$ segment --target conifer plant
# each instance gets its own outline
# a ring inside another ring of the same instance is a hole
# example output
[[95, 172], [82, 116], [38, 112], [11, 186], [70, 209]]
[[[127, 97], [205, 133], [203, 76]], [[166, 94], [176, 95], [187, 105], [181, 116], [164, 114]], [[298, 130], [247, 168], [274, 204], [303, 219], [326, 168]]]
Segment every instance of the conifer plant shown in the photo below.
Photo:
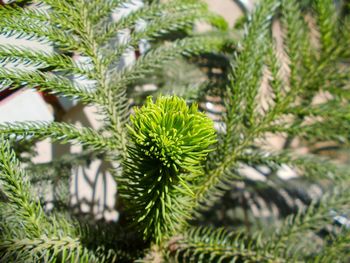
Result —
[[[142, 7], [114, 21], [110, 16], [114, 10], [134, 3], [126, 0], [61, 0], [20, 0], [0, 7], [0, 34], [48, 43], [54, 46], [54, 51], [48, 52], [0, 43], [0, 82], [2, 88], [19, 89], [29, 88], [77, 100], [82, 104], [98, 106], [103, 125], [99, 130], [63, 122], [15, 122], [0, 125], [0, 262], [307, 262], [348, 262], [350, 258], [350, 168], [347, 162], [350, 138], [349, 80], [350, 76], [350, 7], [348, 1], [318, 0], [303, 1], [291, 0], [273, 0], [259, 1], [251, 12], [246, 14], [234, 28], [229, 28], [223, 18], [209, 11], [201, 0], [145, 1]], [[69, 192], [60, 193], [58, 201], [50, 211], [45, 205], [43, 193], [35, 190], [39, 183], [61, 183], [68, 188], [72, 167], [93, 159], [101, 159], [108, 163], [118, 187], [117, 206], [120, 216], [118, 222], [95, 221], [70, 209]], [[21, 154], [28, 149], [20, 143], [30, 144], [48, 138], [57, 143], [83, 145], [82, 154], [70, 154], [46, 164], [36, 165]], [[119, 65], [125, 52], [138, 48], [140, 41], [148, 41], [150, 48], [133, 64], [122, 69]], [[204, 107], [210, 98], [217, 98], [220, 110], [216, 119]], [[136, 86], [148, 81], [157, 82], [157, 91], [136, 93]], [[212, 29], [201, 34], [194, 30], [198, 21], [206, 22]], [[94, 82], [91, 88], [71, 80], [74, 75]], [[270, 147], [271, 136], [284, 139], [282, 148]], [[287, 168], [297, 175], [292, 179], [284, 179], [279, 175]], [[88, 57], [89, 66], [72, 59], [72, 54]], [[118, 41], [118, 34], [129, 29], [130, 35], [126, 41]], [[210, 74], [208, 67], [215, 64], [220, 70], [217, 78]], [[180, 82], [166, 70], [174, 66], [171, 73], [187, 77]], [[135, 29], [140, 20], [145, 22], [142, 29]], [[280, 39], [275, 33], [276, 24], [280, 29]], [[32, 66], [31, 70], [23, 71], [23, 65]], [[309, 193], [316, 188], [320, 194]]]

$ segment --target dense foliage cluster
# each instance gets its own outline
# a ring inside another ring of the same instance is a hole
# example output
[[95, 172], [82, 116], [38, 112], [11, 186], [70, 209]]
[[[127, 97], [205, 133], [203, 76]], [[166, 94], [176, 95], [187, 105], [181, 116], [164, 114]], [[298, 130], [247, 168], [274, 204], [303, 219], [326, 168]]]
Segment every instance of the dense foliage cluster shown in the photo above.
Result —
[[[231, 29], [222, 17], [212, 13], [201, 0], [144, 1], [143, 6], [115, 20], [112, 15], [114, 11], [133, 4], [133, 0], [61, 0], [20, 0], [0, 7], [0, 35], [49, 43], [55, 48], [49, 52], [0, 43], [0, 88], [21, 89], [34, 88], [40, 91], [77, 100], [82, 104], [97, 106], [104, 125], [97, 130], [58, 121], [49, 123], [27, 122], [0, 124], [0, 262], [9, 262], [287, 262], [291, 261], [332, 262], [346, 262], [350, 260], [349, 248], [350, 176], [349, 162], [350, 122], [349, 92], [350, 66], [350, 5], [346, 0], [272, 0], [260, 1], [251, 12], [247, 12]], [[71, 209], [69, 199], [69, 179], [74, 167], [97, 159], [105, 161], [118, 184], [117, 208], [121, 215], [118, 222], [97, 222], [86, 215], [78, 215]], [[46, 164], [36, 165], [24, 155], [31, 144], [49, 137], [53, 142], [83, 145], [82, 154], [70, 154]], [[39, 184], [55, 185], [59, 182], [63, 185], [52, 210], [44, 205], [45, 191], [36, 191]], [[140, 42], [146, 42], [151, 46], [131, 65], [121, 68], [120, 64], [126, 52], [138, 49]], [[206, 23], [211, 29], [201, 33], [195, 29], [198, 21]], [[87, 57], [89, 64], [77, 63], [72, 55]], [[88, 87], [71, 80], [76, 77], [91, 81]], [[149, 91], [140, 89], [144, 83], [156, 84], [156, 89]], [[124, 41], [120, 41], [120, 34], [128, 29], [129, 37]], [[271, 138], [282, 140], [282, 146], [271, 145]], [[293, 178], [285, 178], [286, 170], [293, 172]], [[141, 20], [145, 26], [138, 27]]]
[[129, 158], [126, 162], [126, 172], [121, 180], [126, 180], [121, 187], [122, 195], [126, 196], [125, 200], [130, 200], [130, 205], [134, 213], [132, 217], [139, 229], [144, 232], [146, 238], [153, 237], [160, 243], [162, 235], [176, 234], [180, 227], [176, 225], [181, 222], [180, 218], [185, 216], [190, 219], [191, 203], [194, 195], [191, 183], [199, 176], [203, 176], [202, 164], [209, 151], [208, 147], [215, 142], [215, 132], [212, 121], [203, 113], [198, 112], [196, 103], [189, 108], [184, 100], [175, 96], [167, 97], [159, 96], [154, 104], [150, 96], [143, 107], [135, 110], [135, 115], [131, 116], [132, 127], [129, 126], [130, 138], [133, 143], [129, 148]]

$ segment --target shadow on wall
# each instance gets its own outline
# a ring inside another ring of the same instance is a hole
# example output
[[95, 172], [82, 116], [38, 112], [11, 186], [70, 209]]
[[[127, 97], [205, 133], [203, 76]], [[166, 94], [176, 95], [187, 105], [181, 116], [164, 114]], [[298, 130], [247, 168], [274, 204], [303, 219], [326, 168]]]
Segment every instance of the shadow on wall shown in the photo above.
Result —
[[[103, 219], [107, 221], [117, 221], [119, 214], [115, 209], [115, 205], [117, 190], [117, 186], [115, 181], [112, 176], [108, 171], [108, 164], [100, 159], [95, 158], [87, 162], [71, 168], [72, 170], [70, 181], [70, 198], [69, 202], [74, 213], [87, 214], [96, 219]], [[79, 104], [73, 108], [64, 116], [62, 121], [72, 123], [77, 126], [90, 127], [97, 130], [101, 125], [97, 120], [97, 108], [92, 106], [85, 107]], [[80, 154], [83, 149], [81, 145], [58, 144], [54, 143], [51, 147], [52, 155], [52, 159], [58, 158], [67, 153]]]

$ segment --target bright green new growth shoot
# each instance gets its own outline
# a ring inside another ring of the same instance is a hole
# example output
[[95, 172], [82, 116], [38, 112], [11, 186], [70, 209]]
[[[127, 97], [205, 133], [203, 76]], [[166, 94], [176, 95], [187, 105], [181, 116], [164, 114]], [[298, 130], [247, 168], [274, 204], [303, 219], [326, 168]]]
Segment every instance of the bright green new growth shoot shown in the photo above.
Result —
[[131, 212], [135, 215], [135, 222], [143, 233], [144, 237], [159, 242], [163, 236], [178, 230], [189, 216], [186, 211], [191, 211], [184, 208], [192, 205], [194, 194], [191, 189], [195, 179], [203, 174], [202, 164], [210, 150], [209, 146], [216, 142], [216, 135], [212, 122], [204, 113], [198, 112], [197, 104], [188, 107], [184, 99], [174, 96], [160, 97], [154, 103], [149, 96], [144, 106], [135, 110], [135, 115], [131, 117], [132, 126], [128, 126], [129, 134], [132, 144], [129, 148], [129, 158], [125, 165], [127, 172], [127, 181], [125, 187]]
[[204, 113], [198, 112], [198, 107], [195, 103], [189, 108], [184, 100], [175, 96], [169, 97], [159, 97], [154, 104], [152, 98], [148, 97], [146, 104], [141, 108], [135, 110], [135, 115], [130, 117], [134, 127], [129, 127], [131, 137], [137, 148], [152, 160], [159, 160], [160, 164], [164, 169], [175, 172], [185, 172], [198, 173], [200, 169], [202, 160], [204, 159], [209, 151], [208, 147], [215, 142], [215, 133], [212, 120], [207, 117]]

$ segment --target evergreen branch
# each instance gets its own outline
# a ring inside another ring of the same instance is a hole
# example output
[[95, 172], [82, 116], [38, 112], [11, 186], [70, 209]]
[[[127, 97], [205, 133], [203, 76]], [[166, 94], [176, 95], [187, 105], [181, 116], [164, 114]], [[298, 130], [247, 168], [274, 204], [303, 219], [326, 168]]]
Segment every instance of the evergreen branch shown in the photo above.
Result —
[[[338, 99], [344, 99], [348, 101], [349, 99], [350, 101], [350, 93], [348, 89], [343, 89], [336, 87], [332, 86], [329, 86], [325, 87], [325, 90], [329, 92], [335, 97]], [[349, 76], [344, 76], [346, 82], [349, 82]], [[339, 80], [341, 81], [341, 79], [335, 80], [339, 82]], [[339, 78], [342, 78], [342, 76], [339, 76]]]
[[83, 247], [78, 239], [67, 236], [50, 237], [42, 236], [37, 238], [11, 239], [0, 241], [0, 253], [2, 260], [9, 261], [19, 259], [23, 260], [25, 259], [32, 262], [44, 261], [45, 262], [68, 262], [66, 261], [75, 262], [84, 262], [88, 263], [93, 262], [97, 263], [104, 262], [114, 262], [118, 256], [110, 250], [104, 255], [100, 252], [105, 252], [102, 247], [96, 254]]
[[92, 56], [92, 54], [88, 52], [92, 50], [89, 47], [91, 44], [89, 37], [89, 32], [86, 31], [86, 25], [82, 21], [82, 12], [85, 12], [86, 8], [82, 9], [80, 5], [88, 6], [88, 3], [80, 1], [71, 2], [67, 1], [59, 1], [45, 0], [41, 2], [43, 2], [51, 8], [50, 12], [46, 12], [46, 17], [40, 16], [35, 18], [42, 23], [49, 23], [53, 28], [57, 28], [73, 37], [76, 41], [77, 45], [67, 48], [77, 52]]
[[[318, 80], [317, 74], [325, 64], [323, 63], [317, 63], [315, 66], [311, 61], [315, 58], [309, 46], [310, 38], [307, 26], [303, 19], [303, 15], [300, 10], [300, 6], [296, 1], [292, 0], [293, 1], [282, 1], [281, 7], [282, 11], [282, 15], [281, 20], [284, 31], [284, 49], [289, 59], [289, 66], [290, 70], [289, 77], [289, 82], [287, 85], [287, 91], [283, 98], [279, 100], [264, 118], [263, 125], [264, 126], [268, 125], [285, 111], [286, 107], [295, 101], [295, 97], [303, 91], [307, 91], [310, 83], [310, 88], [318, 85], [314, 82]], [[312, 71], [313, 76], [309, 76]], [[307, 97], [311, 99], [312, 95]]]
[[[105, 119], [105, 127], [112, 132], [112, 136], [115, 140], [119, 142], [120, 147], [118, 148], [121, 150], [120, 154], [125, 157], [126, 151], [127, 140], [126, 129], [126, 124], [128, 120], [129, 114], [129, 107], [128, 100], [126, 96], [126, 91], [125, 87], [115, 88], [117, 89], [112, 90], [112, 86], [108, 85], [108, 88], [98, 93], [105, 99], [105, 104], [103, 105], [102, 112], [107, 116]], [[121, 156], [116, 155], [114, 160], [116, 160]]]
[[[72, 49], [77, 52], [81, 53], [90, 57], [95, 67], [108, 67], [108, 63], [101, 63], [103, 57], [106, 55], [101, 53], [102, 49], [100, 43], [98, 43], [98, 31], [94, 25], [90, 12], [92, 7], [95, 7], [95, 3], [91, 2], [87, 3], [86, 1], [76, 1], [73, 3], [69, 3], [46, 0], [50, 5], [54, 7], [55, 11], [50, 17], [51, 23], [59, 27], [63, 27], [66, 31], [74, 34], [75, 38], [79, 41], [80, 45], [79, 49]], [[103, 68], [96, 68], [98, 74], [100, 74]], [[99, 75], [96, 77], [99, 82], [103, 76]], [[70, 18], [69, 20], [69, 15], [74, 18], [72, 22]], [[112, 45], [109, 42], [108, 45]], [[116, 35], [116, 31], [114, 34]]]
[[[42, 0], [37, 1], [43, 2], [52, 9], [48, 13], [48, 21], [54, 26], [63, 29], [63, 31], [69, 32], [70, 34], [74, 33], [74, 37], [79, 37], [80, 40], [86, 36], [83, 25], [82, 26], [81, 21], [80, 12], [81, 12], [79, 4], [81, 4], [81, 1], [69, 2], [71, 1], [64, 1]], [[46, 21], [39, 18], [38, 20], [44, 22]]]
[[[113, 90], [109, 82], [108, 73], [108, 68], [112, 65], [103, 58], [106, 58], [105, 54], [102, 55], [100, 51], [100, 47], [95, 36], [95, 32], [92, 19], [89, 13], [89, 5], [86, 5], [85, 1], [77, 1], [76, 3], [79, 16], [79, 22], [81, 26], [81, 31], [84, 32], [86, 45], [86, 53], [90, 55], [95, 71], [95, 78], [97, 82], [97, 88], [94, 96], [100, 100], [99, 102], [103, 109], [102, 110], [106, 115], [105, 124], [106, 122], [106, 128], [111, 132], [112, 136], [118, 143], [121, 150], [120, 154], [116, 155], [116, 159], [118, 159], [120, 155], [124, 155], [126, 151], [126, 143], [125, 120], [128, 116], [128, 105], [126, 95], [126, 87]], [[114, 96], [118, 96], [116, 100], [114, 100]]]
[[[46, 236], [42, 236], [37, 238], [31, 239], [26, 238], [21, 240], [17, 239], [12, 239], [0, 241], [0, 255], [2, 256], [2, 260], [13, 260], [17, 258], [21, 258], [22, 259], [26, 258], [27, 260], [36, 261], [44, 260], [48, 262], [53, 259], [60, 255], [60, 253], [64, 254], [62, 262], [72, 257], [79, 257], [80, 251], [75, 251], [80, 248], [80, 244], [78, 240], [67, 237], [47, 238]], [[53, 250], [54, 254], [50, 253]], [[73, 254], [78, 253], [75, 255]]]
[[[47, 11], [41, 8], [40, 9], [41, 5], [42, 4], [38, 3], [37, 4], [33, 4], [32, 6], [24, 8], [20, 6], [16, 5], [2, 5], [0, 9], [0, 16], [4, 18], [10, 18], [14, 19], [15, 18], [17, 19], [25, 17], [28, 19], [32, 19], [34, 21], [38, 20], [43, 21], [47, 21], [48, 15]], [[0, 25], [6, 24], [1, 21]]]
[[267, 59], [266, 63], [271, 74], [271, 78], [269, 80], [269, 84], [273, 92], [274, 105], [271, 106], [263, 117], [259, 124], [259, 126], [263, 127], [268, 126], [275, 120], [284, 113], [286, 108], [290, 105], [291, 96], [288, 96], [288, 91], [286, 95], [285, 85], [287, 86], [286, 80], [285, 82], [280, 75], [280, 71], [281, 67], [280, 63], [277, 58], [276, 53], [276, 47], [271, 42], [268, 52]]
[[337, 46], [336, 48], [329, 50], [325, 52], [321, 53], [321, 58], [316, 60], [309, 68], [310, 71], [307, 76], [302, 83], [300, 83], [303, 87], [303, 96], [307, 98], [303, 104], [309, 104], [312, 99], [316, 93], [320, 90], [326, 90], [335, 88], [341, 90], [341, 87], [346, 85], [349, 81], [349, 72], [347, 68], [342, 68], [339, 60], [344, 51], [342, 46]]
[[98, 40], [100, 44], [104, 42], [115, 35], [115, 33], [122, 29], [129, 28], [135, 25], [137, 21], [143, 20], [148, 22], [145, 29], [131, 37], [131, 39], [137, 38], [140, 39], [144, 38], [149, 39], [150, 36], [156, 37], [157, 34], [174, 31], [197, 19], [204, 20], [208, 20], [215, 24], [221, 25], [225, 28], [225, 24], [216, 14], [216, 16], [208, 11], [206, 7], [202, 2], [192, 1], [187, 2], [182, 0], [177, 0], [164, 3], [155, 3], [135, 11], [115, 23], [109, 24], [105, 31], [104, 35]]
[[176, 1], [172, 1], [168, 3], [155, 3], [145, 7], [132, 12], [128, 15], [122, 18], [118, 21], [113, 23], [107, 24], [107, 28], [104, 29], [104, 34], [100, 38], [99, 42], [100, 44], [106, 41], [111, 37], [115, 36], [115, 33], [122, 29], [129, 28], [133, 27], [138, 20], [143, 20], [151, 22], [160, 18], [165, 15], [167, 15], [175, 13], [179, 14], [182, 12], [189, 12], [192, 10], [203, 9], [203, 5], [196, 3], [190, 3], [184, 4], [184, 0], [178, 0]]
[[233, 184], [238, 181], [241, 181], [245, 178], [236, 173], [237, 164], [230, 166], [228, 162], [224, 165], [222, 164], [214, 170], [206, 173], [211, 176], [202, 181], [198, 186], [196, 190], [196, 210], [193, 212], [196, 214], [200, 211], [206, 211], [222, 198], [227, 191], [231, 189]]
[[43, 69], [48, 68], [52, 71], [63, 71], [71, 74], [72, 73], [84, 75], [89, 75], [89, 70], [80, 65], [77, 64], [72, 58], [62, 54], [51, 54], [40, 51], [37, 51], [26, 48], [26, 49], [19, 47], [0, 45], [0, 57], [5, 64], [8, 60], [10, 62], [16, 61], [18, 63], [22, 63], [27, 65], [31, 64], [38, 67]]
[[[264, 130], [275, 133], [282, 133], [286, 134], [292, 138], [297, 137], [304, 138], [310, 144], [322, 141], [335, 141], [348, 144], [349, 142], [350, 123], [347, 117], [346, 119], [325, 119], [321, 121], [314, 122], [310, 124], [300, 123], [300, 121], [296, 121], [292, 124], [285, 123], [276, 125], [272, 125]], [[334, 133], [333, 127], [337, 127], [337, 133]]]
[[32, 196], [31, 192], [32, 190], [29, 182], [21, 168], [19, 163], [15, 156], [15, 153], [11, 150], [8, 142], [0, 135], [2, 143], [0, 145], [0, 175], [1, 189], [5, 194], [9, 201], [9, 203], [18, 218], [22, 221], [22, 225], [27, 236], [37, 237], [47, 230], [45, 228], [49, 226], [42, 208]]
[[91, 222], [83, 220], [81, 221], [79, 226], [81, 239], [83, 244], [91, 250], [94, 251], [103, 249], [99, 254], [103, 255], [103, 251], [107, 255], [109, 250], [118, 256], [118, 261], [125, 262], [133, 261], [143, 255], [143, 250], [147, 244], [141, 239], [139, 235], [135, 234], [135, 230], [126, 228], [119, 222], [111, 222], [99, 221]]
[[247, 164], [256, 166], [261, 165], [265, 165], [275, 170], [277, 170], [283, 166], [281, 165], [288, 165], [296, 169], [300, 172], [303, 177], [314, 180], [315, 181], [325, 179], [331, 180], [334, 182], [345, 182], [350, 175], [350, 170], [348, 165], [337, 164], [325, 158], [310, 154], [306, 155], [298, 156], [292, 152], [286, 151], [276, 153], [272, 153], [254, 151], [253, 153], [243, 154], [237, 157], [237, 160], [243, 162]]
[[343, 229], [336, 237], [331, 239], [326, 239], [327, 243], [326, 245], [322, 247], [322, 249], [318, 255], [317, 255], [313, 258], [314, 262], [324, 262], [337, 261], [339, 262], [346, 261], [349, 259], [350, 239], [350, 235], [349, 230], [345, 229]]
[[[327, 90], [327, 86], [333, 86], [333, 88], [343, 89], [348, 92], [347, 85], [349, 84], [350, 78], [349, 76], [350, 72], [348, 68], [344, 67], [340, 64], [338, 64], [339, 62], [339, 58], [334, 58], [333, 56], [332, 59], [328, 61], [329, 63], [325, 69], [324, 72], [325, 76], [324, 80], [327, 82], [320, 86], [326, 90]], [[333, 52], [336, 52], [339, 57], [341, 55], [341, 51], [337, 52], [339, 50], [338, 49]], [[337, 64], [336, 67], [332, 66], [331, 62]]]
[[[250, 127], [242, 142], [242, 125], [245, 120], [246, 111], [248, 104], [252, 105], [259, 86], [262, 73], [264, 59], [268, 46], [265, 42], [260, 40], [260, 38], [266, 39], [271, 19], [278, 5], [276, 1], [271, 0], [258, 7], [254, 13], [248, 28], [248, 33], [243, 41], [243, 51], [237, 56], [231, 79], [231, 85], [227, 88], [228, 96], [227, 106], [228, 112], [226, 118], [226, 134], [224, 144], [224, 152], [229, 154], [225, 156], [221, 156], [222, 161], [213, 170], [209, 171], [207, 176], [200, 182], [197, 190], [196, 197], [198, 207], [202, 207], [203, 203], [207, 203], [211, 198], [216, 199], [224, 191], [220, 191], [218, 195], [215, 190], [217, 185], [221, 180], [226, 181], [232, 175], [231, 170], [235, 165], [235, 159], [237, 154], [248, 145], [252, 142], [256, 135], [256, 130], [251, 127], [253, 119], [253, 111], [248, 111], [249, 118], [247, 126]], [[233, 174], [233, 179], [237, 176]]]
[[347, 185], [343, 184], [342, 188], [336, 189], [327, 195], [325, 195], [319, 200], [311, 205], [304, 211], [299, 211], [298, 213], [287, 218], [282, 226], [276, 230], [274, 235], [269, 238], [267, 237], [264, 245], [270, 253], [278, 254], [284, 258], [288, 258], [289, 247], [294, 243], [299, 242], [298, 235], [304, 234], [308, 231], [317, 231], [332, 223], [332, 219], [330, 214], [330, 210], [338, 210], [348, 206], [348, 202], [350, 195], [349, 191], [347, 189]]
[[170, 255], [180, 262], [226, 262], [226, 260], [250, 262], [285, 262], [285, 259], [276, 257], [276, 256], [267, 252], [263, 247], [259, 245], [259, 239], [248, 239], [245, 233], [241, 232], [230, 232], [222, 228], [214, 229], [207, 227], [197, 227], [189, 230], [175, 242], [175, 244], [170, 243], [169, 247]]
[[266, 63], [271, 74], [271, 77], [269, 81], [269, 84], [273, 92], [275, 105], [276, 112], [278, 112], [277, 108], [280, 104], [282, 100], [283, 96], [283, 87], [285, 83], [283, 81], [281, 75], [280, 77], [280, 72], [281, 66], [277, 58], [275, 44], [274, 46], [271, 42], [270, 48], [269, 46], [267, 57], [267, 61]]
[[334, 2], [330, 0], [317, 0], [314, 5], [317, 21], [318, 27], [320, 34], [320, 40], [322, 52], [328, 52], [333, 49], [338, 45], [337, 40], [338, 33], [337, 30], [338, 29], [336, 8]]
[[109, 21], [111, 13], [119, 6], [123, 3], [123, 0], [96, 0], [90, 7], [90, 19], [95, 26], [96, 24], [96, 29], [103, 24], [104, 20], [108, 19]]
[[[276, 230], [274, 235], [270, 236], [257, 232], [254, 234], [262, 241], [253, 244], [257, 246], [249, 247], [248, 251], [253, 257], [255, 252], [266, 255], [272, 255], [272, 263], [279, 260], [284, 261], [288, 258], [302, 258], [301, 251], [292, 251], [292, 247], [301, 241], [299, 239], [301, 235], [304, 237], [308, 231], [316, 232], [331, 224], [332, 220], [330, 213], [331, 210], [341, 211], [348, 206], [349, 193], [347, 190], [347, 184], [343, 184], [342, 188], [335, 189], [330, 193], [322, 197], [322, 199], [315, 202], [305, 210], [298, 211], [298, 214], [288, 217], [285, 221], [283, 225]], [[202, 260], [207, 258], [210, 260], [212, 259], [219, 260], [222, 253], [219, 252], [211, 257], [206, 257], [210, 251], [210, 247], [204, 246], [204, 248], [197, 251], [197, 247], [201, 248], [201, 244], [209, 242], [214, 238], [210, 236], [208, 237], [202, 233], [200, 233], [195, 237], [200, 241], [204, 240], [204, 242], [195, 244], [191, 248], [185, 247], [184, 250], [193, 248], [193, 250], [183, 254], [177, 253], [187, 259], [193, 259]], [[244, 250], [244, 235], [238, 238], [238, 243]], [[214, 241], [213, 244], [214, 250], [219, 247], [218, 242]], [[257, 261], [270, 261], [263, 258]], [[175, 247], [177, 249], [181, 252], [181, 248]], [[186, 238], [185, 241], [180, 241], [186, 244]], [[248, 261], [253, 261], [253, 259], [248, 259]], [[241, 256], [245, 256], [243, 252]], [[334, 244], [335, 248], [338, 245]]]
[[24, 86], [28, 88], [36, 88], [41, 91], [47, 91], [52, 94], [57, 94], [74, 99], [78, 98], [83, 102], [87, 104], [94, 103], [102, 103], [100, 98], [96, 97], [93, 92], [84, 87], [80, 87], [77, 85], [72, 83], [72, 81], [65, 77], [58, 76], [54, 74], [50, 73], [45, 73], [38, 71], [32, 72], [28, 72], [23, 70], [15, 69], [17, 70], [1, 68], [0, 71], [0, 80], [5, 80], [10, 82], [12, 88], [20, 88]]
[[[295, 97], [300, 94], [302, 99], [300, 108], [309, 108], [308, 106], [319, 90], [326, 90], [332, 92], [336, 96], [347, 98], [347, 92], [339, 88], [334, 88], [334, 86], [338, 87], [346, 85], [349, 79], [347, 73], [343, 72], [339, 68], [334, 66], [343, 52], [343, 47], [339, 45], [321, 51], [319, 57], [315, 56], [309, 48], [309, 37], [307, 33], [307, 28], [302, 18], [302, 14], [299, 7], [287, 1], [282, 6], [282, 21], [286, 30], [285, 39], [286, 52], [289, 56], [290, 62], [289, 90], [284, 97], [280, 99], [266, 115], [263, 122], [268, 126], [272, 121], [277, 119], [282, 114], [286, 114], [290, 113], [290, 105], [295, 101]], [[302, 113], [295, 122], [300, 125], [305, 117]], [[334, 5], [328, 1], [327, 3], [321, 3], [318, 8], [322, 9], [324, 5]], [[334, 31], [332, 35], [328, 34], [327, 38], [334, 37], [332, 41], [336, 41]], [[321, 14], [323, 20], [331, 20], [335, 18], [326, 18], [325, 14]], [[324, 24], [331, 23], [330, 21], [323, 21]], [[318, 10], [318, 12], [326, 12], [325, 10]], [[327, 12], [335, 12], [335, 10], [328, 10]], [[329, 24], [324, 26], [329, 28]], [[278, 76], [273, 77], [278, 80]], [[332, 9], [336, 8], [333, 6]]]
[[78, 128], [72, 125], [65, 123], [51, 122], [53, 123], [39, 122], [19, 122], [12, 124], [4, 124], [0, 125], [0, 134], [4, 134], [8, 136], [13, 136], [17, 139], [39, 139], [50, 138], [54, 141], [57, 141], [63, 143], [78, 143], [84, 146], [90, 147], [96, 150], [107, 149], [113, 150], [117, 148], [117, 146], [114, 142], [107, 138], [102, 136], [95, 131], [89, 128]]
[[[340, 26], [340, 32], [339, 32], [341, 36], [342, 40], [344, 40], [347, 46], [350, 42], [349, 43], [350, 29], [350, 20], [349, 16], [348, 16], [344, 18]], [[343, 57], [348, 58], [350, 57], [350, 53], [349, 49], [344, 49]]]
[[[8, 142], [2, 138], [3, 144], [0, 145], [0, 178], [2, 189], [6, 195], [7, 199], [5, 210], [1, 205], [0, 218], [5, 220], [1, 220], [0, 227], [1, 231], [0, 250], [0, 258], [7, 262], [18, 261], [22, 262], [42, 260], [46, 262], [50, 262], [58, 260], [64, 262], [69, 259], [73, 261], [86, 262], [97, 262], [114, 261], [116, 257], [115, 251], [110, 250], [106, 251], [101, 247], [95, 251], [97, 256], [90, 251], [82, 247], [78, 239], [69, 237], [61, 236], [72, 231], [70, 223], [62, 218], [46, 218], [42, 207], [35, 201], [31, 195], [32, 189], [24, 172], [20, 169], [20, 165], [18, 161], [15, 157], [15, 153], [10, 150]], [[1, 218], [10, 212], [5, 218]], [[7, 211], [10, 207], [12, 211]]]
[[49, 24], [49, 22], [42, 22], [38, 20], [31, 19], [25, 16], [7, 16], [1, 18], [0, 25], [0, 33], [8, 35], [12, 35], [29, 39], [35, 38], [42, 41], [48, 40], [54, 43], [64, 50], [81, 50], [81, 44], [71, 35], [64, 31], [54, 27]]
[[[73, 4], [66, 1], [57, 1], [45, 0], [44, 2], [51, 8], [55, 10], [47, 11], [38, 11], [39, 8], [7, 8], [11, 12], [4, 12], [6, 17], [8, 17], [11, 24], [16, 19], [22, 21], [24, 16], [28, 23], [29, 23], [43, 27], [46, 31], [41, 30], [32, 25], [33, 29], [32, 31], [39, 37], [45, 37], [50, 40], [55, 44], [59, 43], [59, 47], [64, 50], [71, 51], [73, 50], [79, 53], [82, 53], [90, 56], [88, 45], [90, 44], [87, 38], [87, 33], [84, 26], [81, 22], [80, 11], [78, 5], [78, 1]], [[30, 35], [29, 26], [25, 27], [22, 27], [18, 29], [11, 29], [17, 32], [26, 32]], [[59, 31], [61, 39], [59, 42], [55, 37], [56, 31]]]
[[240, 53], [236, 55], [236, 60], [234, 66], [232, 66], [232, 73], [229, 78], [231, 82], [227, 89], [228, 97], [226, 106], [228, 110], [226, 118], [227, 134], [225, 138], [225, 147], [231, 144], [234, 149], [235, 144], [240, 143], [239, 136], [242, 125], [250, 126], [254, 125], [255, 116], [254, 109], [256, 105], [255, 98], [261, 83], [261, 80], [266, 53], [268, 49], [266, 42], [269, 31], [271, 20], [278, 5], [277, 1], [270, 0], [258, 6], [248, 26], [248, 31], [242, 43], [243, 49]]
[[[282, 18], [286, 30], [285, 43], [287, 52], [290, 57], [291, 74], [290, 79], [290, 89], [286, 94], [273, 108], [265, 117], [263, 130], [267, 131], [271, 122], [283, 114], [294, 113], [297, 117], [294, 125], [301, 128], [304, 118], [309, 115], [316, 116], [324, 115], [326, 118], [341, 115], [332, 111], [334, 115], [330, 112], [326, 113], [326, 107], [330, 105], [327, 103], [321, 106], [313, 107], [309, 107], [312, 100], [319, 90], [326, 90], [339, 97], [347, 97], [346, 92], [340, 88], [334, 88], [334, 86], [341, 87], [348, 81], [348, 75], [338, 68], [334, 66], [342, 52], [342, 47], [338, 45], [321, 51], [320, 57], [313, 56], [310, 50], [310, 37], [307, 33], [307, 29], [302, 20], [302, 15], [297, 5], [291, 5], [287, 0], [283, 7], [285, 13]], [[329, 24], [332, 19], [325, 14], [320, 14], [319, 23], [323, 23], [326, 31], [333, 30], [333, 33], [328, 32], [328, 42], [332, 36], [336, 42], [334, 25]], [[317, 4], [319, 9], [324, 8], [324, 5], [330, 5], [331, 10], [318, 10], [318, 12], [331, 12], [335, 12], [335, 8], [331, 2]], [[302, 100], [300, 106], [289, 108], [291, 104], [295, 101], [297, 94], [301, 95]], [[310, 108], [307, 110], [301, 110], [301, 108]], [[337, 83], [333, 82], [332, 79], [336, 79]], [[301, 45], [297, 45], [300, 41]], [[324, 113], [321, 109], [325, 109]], [[294, 16], [290, 15], [293, 12]], [[336, 103], [335, 101], [330, 103]]]
[[300, 85], [303, 84], [299, 82], [307, 73], [307, 69], [310, 65], [310, 58], [312, 53], [310, 47], [310, 40], [305, 22], [302, 15], [300, 5], [297, 1], [293, 0], [290, 1], [286, 0], [282, 0], [282, 25], [285, 30], [284, 39], [285, 51], [288, 56], [290, 61], [289, 65], [290, 69], [290, 75], [289, 80], [291, 89], [288, 96], [291, 101], [294, 97], [301, 89]]
[[[335, 141], [339, 142], [343, 144], [349, 144], [350, 140], [349, 134], [350, 132], [350, 123], [348, 119], [346, 120], [327, 120], [309, 125], [302, 126], [301, 130], [297, 130], [297, 125], [287, 132], [293, 136], [298, 136], [303, 138], [307, 140], [310, 144], [322, 141]], [[332, 128], [337, 127], [337, 133], [335, 134]]]
[[285, 111], [286, 114], [290, 114], [297, 115], [301, 117], [320, 117], [327, 118], [342, 119], [346, 116], [350, 116], [350, 106], [344, 103], [342, 106], [342, 103], [337, 100], [330, 100], [325, 103], [314, 105], [312, 105], [306, 108], [303, 106], [296, 106], [288, 108]]
[[194, 37], [176, 41], [170, 45], [166, 45], [150, 51], [146, 55], [142, 57], [130, 68], [120, 71], [113, 71], [110, 78], [114, 81], [110, 83], [114, 87], [121, 86], [125, 86], [136, 80], [141, 78], [160, 67], [168, 61], [174, 59], [179, 56], [184, 55], [186, 56], [195, 55], [208, 52], [220, 52], [227, 43], [226, 35], [222, 35], [218, 34], [218, 35]]
[[200, 17], [200, 15], [197, 16], [189, 14], [185, 13], [179, 13], [169, 14], [165, 17], [160, 17], [152, 20], [148, 22], [143, 30], [139, 31], [135, 31], [130, 35], [129, 40], [125, 43], [119, 44], [117, 49], [112, 51], [111, 54], [107, 55], [105, 63], [109, 64], [114, 61], [120, 58], [125, 51], [129, 48], [137, 46], [141, 40], [153, 40], [158, 38], [163, 35], [179, 30], [187, 26], [187, 25]]
[[[346, 165], [337, 164], [325, 158], [322, 158], [312, 154], [307, 155], [297, 156], [291, 152], [286, 151], [275, 153], [271, 153], [255, 151], [251, 151], [244, 152], [236, 156], [236, 166], [228, 167], [224, 170], [213, 170], [221, 176], [212, 177], [218, 181], [208, 181], [206, 186], [210, 189], [206, 193], [197, 192], [197, 198], [198, 202], [197, 207], [198, 211], [205, 211], [214, 206], [224, 195], [227, 191], [231, 190], [235, 182], [241, 182], [247, 179], [243, 176], [237, 171], [238, 164], [241, 162], [251, 166], [257, 166], [264, 165], [275, 171], [279, 170], [282, 166], [287, 165], [296, 170], [302, 177], [316, 182], [320, 180], [325, 180], [337, 183], [346, 182], [349, 176], [349, 167]], [[201, 189], [205, 187], [205, 185], [200, 185]], [[222, 165], [220, 169], [224, 169]], [[199, 215], [195, 212], [196, 216]]]

